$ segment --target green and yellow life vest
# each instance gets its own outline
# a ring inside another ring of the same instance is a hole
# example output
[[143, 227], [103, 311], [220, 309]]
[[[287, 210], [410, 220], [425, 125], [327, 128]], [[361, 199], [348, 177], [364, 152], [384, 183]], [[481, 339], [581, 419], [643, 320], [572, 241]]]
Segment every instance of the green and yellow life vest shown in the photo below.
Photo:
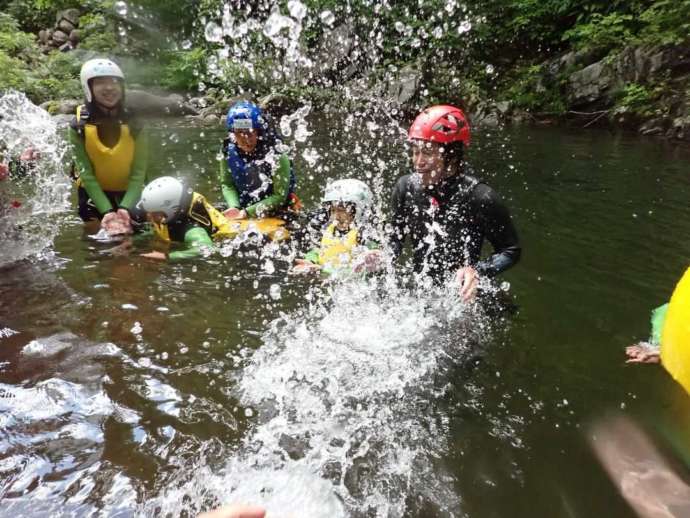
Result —
[[[97, 126], [86, 121], [84, 125], [84, 135], [85, 149], [93, 168], [95, 176], [99, 184], [104, 191], [126, 191], [128, 187], [131, 168], [135, 153], [135, 142], [128, 124], [120, 124], [120, 138], [113, 148], [107, 147], [99, 138]], [[77, 122], [81, 122], [83, 106], [78, 106], [76, 113]]]
[[[184, 217], [186, 217], [206, 230], [209, 235], [214, 239], [222, 239], [231, 238], [237, 235], [237, 231], [233, 227], [232, 222], [226, 218], [223, 214], [212, 206], [201, 194], [194, 192], [188, 209]], [[165, 241], [171, 241], [170, 234], [167, 223], [153, 223], [154, 233], [161, 239]]]
[[354, 249], [358, 243], [358, 233], [356, 229], [351, 229], [348, 233], [341, 237], [335, 235], [336, 225], [335, 222], [327, 227], [322, 237], [321, 244], [318, 254], [318, 263], [324, 267], [334, 269], [340, 268], [349, 265], [351, 260]]

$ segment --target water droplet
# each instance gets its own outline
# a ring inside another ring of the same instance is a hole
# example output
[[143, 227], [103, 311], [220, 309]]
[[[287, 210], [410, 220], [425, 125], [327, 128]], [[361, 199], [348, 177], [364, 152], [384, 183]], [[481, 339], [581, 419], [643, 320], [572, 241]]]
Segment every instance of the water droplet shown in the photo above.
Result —
[[220, 26], [216, 22], [211, 21], [206, 24], [205, 31], [205, 39], [209, 42], [222, 42], [223, 36], [223, 32]]
[[275, 267], [273, 262], [269, 259], [268, 258], [264, 264], [263, 268], [266, 273], [270, 275], [274, 273], [275, 271]]
[[329, 10], [328, 10], [321, 12], [319, 16], [322, 23], [329, 26], [332, 26], [335, 21], [335, 17], [333, 13]]
[[131, 333], [135, 335], [139, 335], [142, 333], [143, 329], [142, 324], [141, 326], [140, 322], [136, 321], [133, 326], [130, 330]]
[[274, 300], [280, 300], [281, 298], [281, 289], [280, 285], [276, 284], [272, 284], [270, 287], [269, 292], [270, 297]]
[[245, 418], [246, 417], [252, 417], [254, 414], [253, 410], [249, 408], [246, 408], [244, 411]]
[[307, 12], [307, 7], [303, 3], [298, 0], [290, 0], [288, 3], [288, 10], [291, 16], [297, 20], [300, 21], [306, 16]]
[[114, 4], [115, 12], [120, 16], [126, 16], [128, 9], [127, 4], [123, 1], [118, 1]]
[[405, 25], [400, 21], [396, 21], [394, 26], [397, 32], [401, 33], [404, 31], [405, 27]]
[[437, 27], [433, 29], [432, 34], [436, 39], [440, 39], [443, 35], [443, 30], [441, 27]]
[[137, 306], [133, 304], [126, 303], [121, 305], [121, 308], [127, 310], [137, 310], [138, 308]]
[[495, 70], [494, 66], [490, 64], [488, 64], [485, 69], [487, 74], [493, 74]]
[[470, 21], [468, 20], [463, 20], [458, 27], [458, 32], [459, 34], [463, 34], [470, 31], [472, 29], [472, 25]]
[[181, 44], [182, 49], [187, 50], [189, 50], [192, 46], [192, 42], [189, 40], [184, 40]]

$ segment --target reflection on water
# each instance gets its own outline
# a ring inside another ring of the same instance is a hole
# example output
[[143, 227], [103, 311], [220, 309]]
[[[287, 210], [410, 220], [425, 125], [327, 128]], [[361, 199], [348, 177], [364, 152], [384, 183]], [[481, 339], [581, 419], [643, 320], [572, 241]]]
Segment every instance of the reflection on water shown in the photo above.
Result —
[[[55, 243], [56, 261], [8, 264], [0, 270], [0, 515], [188, 515], [229, 501], [250, 501], [267, 505], [271, 516], [630, 516], [581, 437], [580, 422], [613, 406], [640, 415], [669, 405], [674, 415], [689, 415], [688, 406], [662, 374], [622, 366], [622, 347], [647, 332], [647, 311], [665, 298], [690, 256], [690, 245], [672, 236], [687, 233], [687, 157], [660, 149], [654, 142], [523, 128], [519, 131], [477, 134], [471, 156], [481, 175], [509, 200], [525, 247], [524, 262], [505, 276], [520, 307], [516, 316], [489, 317], [479, 308], [461, 305], [451, 293], [426, 287], [407, 291], [386, 276], [336, 285], [286, 275], [295, 252], [277, 247], [252, 252], [250, 246], [230, 246], [202, 261], [176, 265], [147, 262], [136, 255], [151, 248], [146, 239], [135, 239], [130, 255], [111, 255], [108, 245], [88, 239], [80, 223], [68, 219]], [[328, 176], [366, 178], [369, 169], [346, 155], [358, 142], [364, 155], [385, 158], [387, 167], [374, 173], [378, 202], [384, 209], [391, 183], [407, 169], [403, 149], [383, 149], [326, 118], [312, 121], [309, 146], [319, 152], [321, 173], [300, 184], [300, 194], [312, 206]], [[156, 172], [194, 175], [199, 191], [218, 200], [213, 159], [220, 134], [183, 127], [153, 132], [167, 144], [164, 156], [154, 156]], [[314, 170], [298, 158], [298, 168], [306, 179]]]

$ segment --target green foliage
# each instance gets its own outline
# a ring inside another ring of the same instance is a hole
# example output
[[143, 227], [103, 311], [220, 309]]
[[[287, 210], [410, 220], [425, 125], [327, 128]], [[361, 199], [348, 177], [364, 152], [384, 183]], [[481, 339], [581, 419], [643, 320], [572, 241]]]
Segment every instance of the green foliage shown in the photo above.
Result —
[[511, 100], [515, 107], [530, 112], [547, 112], [557, 114], [563, 114], [566, 110], [561, 89], [561, 82], [556, 78], [551, 78], [543, 72], [542, 67], [538, 65], [521, 66], [504, 78], [501, 97]]
[[690, 42], [690, 0], [661, 0], [653, 3], [653, 5], [640, 14], [640, 20], [646, 24], [641, 36], [644, 42], [655, 44], [682, 44]]
[[175, 90], [182, 90], [191, 91], [196, 90], [205, 69], [206, 54], [202, 48], [193, 48], [189, 50], [173, 51], [163, 55], [164, 65], [162, 73], [161, 86]]
[[623, 46], [631, 40], [635, 27], [634, 17], [629, 14], [614, 13], [606, 15], [595, 13], [588, 22], [577, 25], [564, 33], [563, 39], [571, 42], [577, 50], [603, 50], [607, 51]]
[[620, 93], [614, 110], [619, 113], [630, 113], [640, 117], [650, 117], [659, 109], [658, 102], [660, 98], [664, 93], [666, 89], [666, 85], [662, 84], [652, 85], [643, 85], [635, 83], [631, 83], [624, 88]]

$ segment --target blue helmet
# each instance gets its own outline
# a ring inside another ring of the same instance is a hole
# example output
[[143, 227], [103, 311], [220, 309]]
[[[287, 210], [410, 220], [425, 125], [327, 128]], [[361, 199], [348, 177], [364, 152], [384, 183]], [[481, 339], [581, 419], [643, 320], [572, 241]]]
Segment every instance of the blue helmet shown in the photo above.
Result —
[[266, 129], [266, 123], [261, 108], [254, 104], [248, 101], [240, 101], [231, 106], [227, 114], [226, 125], [228, 130], [232, 131], [236, 129], [257, 129], [262, 131]]

